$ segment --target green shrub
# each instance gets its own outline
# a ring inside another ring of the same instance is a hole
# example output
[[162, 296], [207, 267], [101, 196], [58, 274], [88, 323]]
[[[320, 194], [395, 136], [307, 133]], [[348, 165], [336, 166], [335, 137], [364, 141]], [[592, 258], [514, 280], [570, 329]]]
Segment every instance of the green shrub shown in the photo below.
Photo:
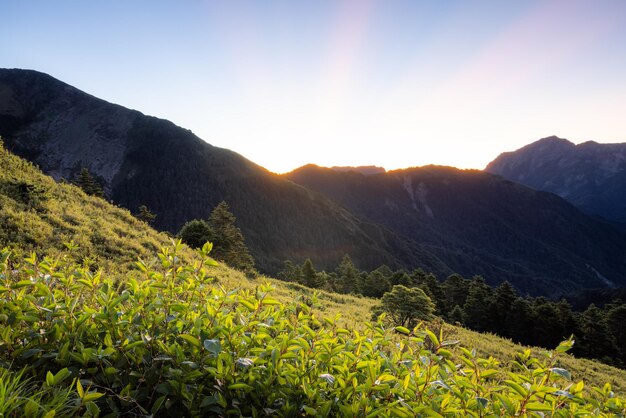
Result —
[[[80, 414], [187, 416], [419, 416], [573, 416], [625, 414], [624, 399], [614, 394], [609, 385], [599, 388], [586, 388], [582, 382], [572, 382], [569, 373], [560, 365], [560, 356], [574, 344], [566, 340], [555, 351], [534, 359], [528, 351], [519, 354], [511, 363], [503, 365], [491, 357], [483, 358], [420, 325], [411, 330], [399, 326], [396, 331], [407, 335], [399, 339], [379, 321], [360, 330], [341, 329], [336, 318], [317, 318], [307, 304], [296, 302], [284, 304], [273, 298], [271, 285], [259, 285], [254, 291], [226, 290], [213, 278], [209, 244], [202, 248], [196, 260], [184, 264], [178, 254], [181, 249], [180, 242], [161, 251], [153, 261], [137, 261], [137, 270], [119, 282], [75, 263], [72, 253], [40, 259], [34, 256], [11, 262], [8, 249], [0, 254], [0, 364], [22, 372], [34, 387], [56, 386], [69, 392]], [[38, 392], [26, 396], [37, 400]]]

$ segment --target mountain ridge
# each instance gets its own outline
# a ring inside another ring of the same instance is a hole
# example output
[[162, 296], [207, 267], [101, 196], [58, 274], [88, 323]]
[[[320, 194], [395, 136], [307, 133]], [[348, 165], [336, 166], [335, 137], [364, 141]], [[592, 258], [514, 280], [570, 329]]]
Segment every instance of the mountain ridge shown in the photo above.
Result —
[[285, 180], [232, 151], [212, 146], [186, 130], [168, 121], [98, 99], [45, 74], [30, 70], [0, 70], [0, 133], [9, 149], [21, 156], [38, 164], [44, 172], [71, 181], [82, 167], [86, 167], [103, 185], [108, 197], [116, 203], [134, 212], [142, 204], [158, 215], [154, 224], [160, 229], [176, 233], [186, 221], [195, 218], [207, 218], [213, 207], [223, 200], [228, 202], [246, 238], [246, 242], [262, 272], [277, 272], [285, 259], [300, 260], [310, 257], [322, 268], [334, 268], [345, 254], [350, 254], [361, 268], [375, 268], [374, 260], [394, 266], [409, 266], [419, 253], [425, 261], [424, 267], [441, 264], [431, 256], [382, 227], [362, 221], [324, 197]]
[[[360, 269], [371, 270], [385, 263], [392, 268], [422, 268], [443, 277], [455, 272], [468, 276], [482, 274], [493, 284], [507, 279], [532, 294], [553, 294], [564, 284], [573, 288], [606, 286], [601, 276], [620, 286], [626, 266], [623, 236], [605, 224], [592, 221], [555, 196], [532, 191], [484, 172], [432, 166], [365, 175], [354, 170], [342, 171], [326, 169], [335, 187], [341, 187], [360, 203], [354, 207], [323, 190], [289, 176], [273, 174], [236, 153], [207, 144], [190, 131], [167, 121], [100, 100], [49, 76], [34, 71], [0, 70], [0, 131], [8, 148], [39, 165], [43, 171], [70, 180], [84, 166], [104, 185], [108, 195], [115, 203], [134, 211], [143, 204], [156, 214], [156, 227], [175, 233], [188, 219], [205, 218], [221, 200], [229, 203], [261, 272], [276, 273], [285, 259], [300, 262], [311, 257], [317, 269], [333, 270], [347, 253]], [[555, 229], [545, 219], [558, 220]]]
[[554, 193], [564, 198], [585, 212], [595, 216], [600, 216], [610, 221], [626, 224], [626, 143], [603, 144], [593, 141], [589, 141], [576, 145], [565, 139], [551, 136], [529, 144], [515, 151], [502, 153], [485, 167], [486, 171], [533, 188]]
[[604, 287], [613, 282], [620, 283], [624, 280], [621, 267], [609, 268], [610, 274], [600, 272], [613, 262], [624, 266], [626, 251], [623, 234], [607, 223], [590, 218], [562, 199], [550, 193], [537, 191], [479, 170], [461, 170], [450, 167], [432, 165], [388, 172], [367, 177], [357, 173], [340, 173], [324, 168], [309, 165], [284, 175], [292, 180], [322, 193], [363, 218], [383, 224], [398, 233], [425, 246], [455, 271], [466, 276], [482, 274], [492, 285], [507, 279], [524, 291], [536, 294], [543, 288], [557, 290], [565, 283], [572, 287]]

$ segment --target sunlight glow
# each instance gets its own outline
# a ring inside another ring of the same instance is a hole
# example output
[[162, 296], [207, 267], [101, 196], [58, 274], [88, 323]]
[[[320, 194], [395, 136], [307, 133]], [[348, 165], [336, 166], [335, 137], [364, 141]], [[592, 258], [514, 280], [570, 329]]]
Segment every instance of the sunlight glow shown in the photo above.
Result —
[[29, 1], [0, 4], [0, 14], [7, 17], [0, 31], [5, 42], [0, 52], [2, 66], [38, 69], [101, 98], [175, 122], [213, 145], [228, 148], [275, 172], [285, 172], [311, 162], [321, 165], [378, 165], [390, 169], [428, 164], [481, 168], [499, 154], [553, 134], [578, 142], [592, 139], [601, 142], [626, 141], [626, 3], [616, 0], [593, 2], [556, 0], [500, 3], [448, 1], [439, 2], [360, 0], [301, 2], [208, 1], [182, 5], [174, 2], [115, 1], [89, 6], [62, 1], [53, 5]]

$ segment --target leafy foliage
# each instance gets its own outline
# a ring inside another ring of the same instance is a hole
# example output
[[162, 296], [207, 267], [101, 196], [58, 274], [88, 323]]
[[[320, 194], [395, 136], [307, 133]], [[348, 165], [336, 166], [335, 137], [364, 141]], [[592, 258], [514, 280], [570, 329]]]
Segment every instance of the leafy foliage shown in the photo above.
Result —
[[193, 248], [201, 248], [205, 243], [210, 241], [211, 233], [211, 229], [207, 222], [201, 219], [194, 219], [185, 223], [178, 234], [178, 237], [186, 244]]
[[80, 400], [73, 387], [60, 386], [64, 373], [60, 372], [55, 376], [50, 374], [51, 378], [34, 384], [24, 377], [24, 370], [16, 372], [0, 367], [0, 417], [36, 417], [51, 418], [55, 416], [76, 416], [80, 411]]
[[252, 291], [223, 289], [211, 273], [210, 245], [205, 245], [192, 263], [182, 263], [178, 253], [183, 247], [178, 243], [161, 251], [153, 262], [138, 261], [137, 271], [119, 282], [75, 263], [71, 252], [54, 258], [31, 256], [21, 261], [12, 259], [8, 249], [0, 252], [0, 318], [6, 325], [0, 333], [0, 365], [11, 373], [20, 370], [35, 385], [57, 387], [68, 393], [80, 413], [91, 416], [106, 413], [161, 416], [200, 415], [295, 416], [416, 416], [501, 415], [555, 416], [624, 414], [625, 400], [612, 392], [610, 385], [591, 389], [582, 382], [572, 382], [570, 373], [559, 363], [563, 353], [571, 348], [573, 341], [565, 341], [555, 350], [535, 359], [528, 350], [503, 367], [493, 358], [481, 358], [473, 351], [457, 346], [458, 341], [447, 340], [420, 325], [411, 330], [399, 326], [396, 331], [407, 336], [396, 336], [379, 321], [360, 330], [341, 328], [337, 318], [318, 318], [307, 304], [298, 301], [283, 304], [272, 296], [272, 287], [263, 284]]
[[390, 292], [385, 293], [382, 298], [381, 303], [375, 310], [376, 313], [380, 313], [385, 312], [392, 320], [395, 325], [405, 327], [412, 328], [416, 325], [418, 321], [425, 321], [433, 319], [435, 307], [430, 298], [420, 288], [408, 288], [402, 285], [394, 285]]
[[[435, 306], [435, 313], [450, 323], [464, 326], [476, 331], [491, 332], [519, 343], [549, 348], [555, 346], [563, 339], [574, 334], [579, 342], [572, 351], [577, 356], [596, 359], [618, 367], [626, 368], [626, 335], [622, 325], [626, 319], [626, 305], [619, 298], [601, 308], [591, 304], [583, 312], [575, 312], [566, 300], [553, 301], [543, 297], [520, 297], [512, 285], [505, 281], [495, 288], [488, 286], [482, 277], [478, 276], [468, 279], [458, 274], [451, 274], [442, 283], [431, 273], [418, 269], [410, 273], [402, 270], [393, 271], [388, 266], [382, 266], [370, 272], [358, 272], [347, 256], [335, 271], [329, 274], [323, 271], [308, 274], [313, 278], [306, 282], [301, 278], [306, 262], [299, 266], [287, 261], [280, 278], [289, 281], [297, 281], [308, 286], [344, 293], [360, 294], [366, 296], [380, 298], [395, 285], [422, 289]], [[383, 312], [391, 312], [380, 305], [372, 307], [374, 317]], [[351, 291], [346, 288], [347, 282], [355, 284]]]

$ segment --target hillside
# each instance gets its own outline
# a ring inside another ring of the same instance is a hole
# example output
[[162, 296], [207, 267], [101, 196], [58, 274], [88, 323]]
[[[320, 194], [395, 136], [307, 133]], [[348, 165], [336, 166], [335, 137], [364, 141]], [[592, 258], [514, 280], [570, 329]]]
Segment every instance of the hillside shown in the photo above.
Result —
[[7, 246], [19, 255], [24, 256], [32, 252], [43, 253], [51, 256], [65, 249], [65, 244], [72, 242], [78, 247], [78, 255], [95, 266], [108, 267], [113, 263], [118, 266], [133, 263], [139, 257], [146, 257], [171, 241], [166, 235], [158, 233], [143, 222], [138, 220], [127, 210], [113, 206], [101, 199], [87, 195], [74, 185], [57, 183], [28, 162], [8, 152], [0, 145], [0, 248]]
[[340, 172], [330, 169], [309, 165], [285, 175], [290, 180], [323, 194], [364, 219], [384, 225], [422, 246], [435, 255], [454, 271], [466, 276], [481, 274], [492, 285], [507, 279], [525, 293], [556, 295], [579, 288], [604, 287], [623, 284], [626, 280], [626, 240], [623, 234], [610, 225], [587, 216], [565, 201], [552, 194], [535, 191], [480, 171], [431, 166], [394, 171], [366, 176], [356, 172]]
[[[119, 413], [165, 416], [240, 413], [262, 410], [265, 415], [340, 413], [369, 410], [384, 416], [394, 416], [408, 410], [423, 414], [431, 410], [449, 416], [479, 408], [473, 386], [480, 379], [480, 394], [487, 402], [482, 408], [517, 411], [530, 401], [529, 410], [546, 411], [590, 408], [607, 414], [623, 410], [623, 400], [608, 392], [625, 393], [626, 372], [599, 363], [576, 359], [562, 353], [546, 358], [540, 350], [531, 350], [538, 363], [523, 353], [524, 348], [490, 335], [484, 335], [443, 324], [443, 339], [436, 344], [429, 334], [418, 329], [410, 339], [381, 325], [365, 326], [375, 300], [314, 291], [299, 285], [267, 279], [250, 280], [225, 266], [215, 267], [206, 254], [194, 253], [182, 245], [172, 246], [167, 236], [154, 231], [124, 210], [85, 194], [75, 186], [55, 183], [31, 164], [0, 149], [1, 242], [0, 247], [0, 322], [10, 324], [0, 332], [0, 376], [9, 389], [0, 393], [0, 412], [8, 416], [40, 416]], [[514, 387], [529, 378], [542, 390], [524, 400]], [[430, 387], [428, 400], [406, 396], [423, 385]], [[548, 394], [558, 389], [577, 398], [576, 404]], [[73, 238], [80, 248], [66, 249], [64, 242]], [[457, 372], [457, 362], [475, 364]], [[519, 368], [512, 361], [515, 354], [526, 366]], [[133, 269], [131, 264], [139, 255], [144, 261]], [[451, 393], [437, 381], [458, 389]], [[406, 377], [411, 369], [421, 380]], [[458, 348], [455, 338], [471, 350]], [[541, 364], [555, 372], [547, 375]], [[436, 331], [441, 323], [429, 324]], [[445, 375], [430, 372], [445, 370]], [[398, 403], [398, 395], [407, 401]]]
[[512, 152], [505, 152], [499, 156], [486, 167], [485, 171], [499, 175], [505, 178], [536, 189], [552, 192], [564, 198], [587, 213], [624, 224], [626, 223], [626, 143], [612, 144], [602, 144], [592, 141], [576, 145], [565, 139], [552, 136], [537, 141]]
[[190, 132], [167, 121], [100, 100], [47, 75], [33, 71], [0, 69], [0, 136], [4, 137], [6, 148], [31, 161], [55, 179], [74, 180], [82, 167], [86, 167], [102, 184], [108, 198], [133, 212], [141, 205], [145, 205], [157, 215], [155, 227], [175, 234], [186, 221], [196, 218], [206, 219], [218, 202], [226, 201], [235, 215], [258, 268], [265, 272], [277, 272], [286, 259], [302, 261], [309, 256], [321, 268], [334, 268], [345, 254], [349, 254], [360, 268], [371, 269], [383, 264], [408, 267], [419, 266], [438, 271], [447, 270], [436, 258], [381, 226], [360, 220], [328, 199], [271, 173], [231, 151], [211, 146]]

